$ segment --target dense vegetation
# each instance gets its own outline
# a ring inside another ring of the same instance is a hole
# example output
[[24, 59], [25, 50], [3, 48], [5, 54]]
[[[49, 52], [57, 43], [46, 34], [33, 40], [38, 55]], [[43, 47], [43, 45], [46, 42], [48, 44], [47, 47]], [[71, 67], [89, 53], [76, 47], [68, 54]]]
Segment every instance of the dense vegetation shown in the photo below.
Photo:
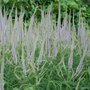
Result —
[[[0, 0], [1, 6], [6, 9], [8, 14], [9, 14], [12, 8], [13, 7], [14, 7], [13, 12], [13, 18], [15, 15], [15, 10], [17, 7], [18, 13], [18, 15], [22, 7], [23, 11], [24, 9], [25, 15], [25, 19], [27, 19], [27, 21], [34, 12], [35, 14], [38, 18], [39, 20], [40, 18], [40, 13], [43, 8], [45, 9], [43, 10], [47, 9], [47, 8], [51, 3], [52, 5], [52, 9], [54, 14], [57, 15], [58, 7], [58, 0]], [[61, 2], [62, 13], [61, 13], [63, 18], [64, 14], [62, 14], [66, 11], [66, 7], [68, 11], [73, 10], [75, 11], [76, 18], [78, 17], [78, 13], [81, 8], [82, 12], [83, 18], [84, 16], [86, 20], [89, 24], [90, 22], [90, 20], [87, 18], [90, 18], [90, 1], [88, 0], [60, 0]]]
[[[86, 17], [90, 16], [89, 15], [89, 4], [84, 4], [87, 3], [82, 1], [76, 0], [61, 0], [60, 4], [57, 0], [1, 0], [0, 17], [0, 90], [90, 90], [90, 29], [85, 19], [85, 18], [89, 21]], [[48, 8], [48, 6], [52, 1], [52, 3]], [[62, 7], [59, 6], [59, 9], [57, 9], [59, 4]], [[39, 22], [38, 22], [37, 18], [40, 18]], [[13, 6], [14, 9], [12, 9], [12, 4]], [[28, 22], [28, 28], [27, 25], [27, 20]], [[56, 17], [56, 13], [57, 15], [57, 20]], [[22, 10], [20, 10], [21, 8], [22, 6]], [[78, 9], [81, 8], [81, 10]]]

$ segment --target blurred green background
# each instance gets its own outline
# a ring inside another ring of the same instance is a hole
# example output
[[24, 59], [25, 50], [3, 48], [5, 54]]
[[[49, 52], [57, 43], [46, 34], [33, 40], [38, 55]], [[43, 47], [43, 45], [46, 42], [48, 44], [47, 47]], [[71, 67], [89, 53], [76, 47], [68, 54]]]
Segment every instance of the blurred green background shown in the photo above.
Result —
[[[13, 18], [15, 15], [15, 11], [16, 7], [18, 11], [18, 16], [21, 9], [22, 7], [22, 9], [25, 13], [24, 19], [27, 21], [34, 12], [38, 20], [39, 18], [40, 20], [40, 16], [41, 14], [40, 13], [42, 9], [47, 10], [47, 7], [50, 5], [52, 5], [52, 10], [55, 16], [56, 15], [57, 17], [58, 11], [58, 0], [0, 0], [0, 7], [1, 5], [3, 9], [4, 7], [7, 12], [7, 14], [8, 16], [10, 12], [13, 6], [14, 6], [14, 9], [12, 14]], [[90, 0], [60, 0], [61, 4], [61, 13], [62, 11], [61, 15], [63, 18], [64, 14], [65, 10], [66, 12], [66, 8], [68, 11], [72, 10], [70, 11], [74, 10], [76, 18], [77, 16], [78, 18], [78, 13], [81, 8], [82, 14], [82, 15], [89, 24], [90, 22], [90, 18], [89, 20], [90, 16]]]

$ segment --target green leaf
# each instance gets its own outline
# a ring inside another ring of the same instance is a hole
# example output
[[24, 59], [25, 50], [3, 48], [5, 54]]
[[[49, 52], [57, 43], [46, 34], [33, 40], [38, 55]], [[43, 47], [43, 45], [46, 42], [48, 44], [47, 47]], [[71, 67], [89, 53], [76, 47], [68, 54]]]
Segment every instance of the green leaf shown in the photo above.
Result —
[[13, 90], [19, 90], [16, 86]]
[[8, 3], [10, 1], [8, 0], [3, 0], [4, 3]]
[[90, 67], [88, 67], [88, 72], [90, 76]]
[[34, 88], [32, 87], [25, 87], [24, 90], [34, 90]]
[[68, 6], [72, 8], [73, 10], [73, 8], [77, 9], [78, 7], [78, 5], [75, 1], [71, 0], [67, 2]]

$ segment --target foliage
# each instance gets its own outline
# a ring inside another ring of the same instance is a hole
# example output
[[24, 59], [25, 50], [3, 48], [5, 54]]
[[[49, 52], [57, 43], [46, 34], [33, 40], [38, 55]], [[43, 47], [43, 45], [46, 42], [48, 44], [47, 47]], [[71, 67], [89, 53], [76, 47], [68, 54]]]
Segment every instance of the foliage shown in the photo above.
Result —
[[[51, 7], [53, 7], [53, 11], [56, 16], [58, 13], [58, 0], [0, 0], [1, 2], [2, 7], [5, 7], [8, 13], [9, 14], [14, 4], [13, 15], [14, 18], [15, 14], [15, 10], [17, 7], [18, 13], [18, 15], [21, 9], [22, 7], [22, 9], [25, 13], [25, 15], [24, 19], [27, 19], [28, 20], [31, 15], [32, 17], [32, 15], [34, 12], [39, 20], [40, 18], [40, 14], [42, 9], [44, 8], [44, 11], [50, 4], [54, 5]], [[63, 12], [64, 14], [67, 8], [69, 12], [71, 9], [71, 11], [74, 10], [76, 15], [76, 19], [77, 19], [79, 10], [81, 9], [82, 11], [83, 17], [88, 21], [86, 22], [90, 23], [90, 20], [88, 19], [90, 16], [90, 7], [89, 0], [60, 0], [61, 2], [62, 13], [62, 17], [64, 17], [64, 16]]]

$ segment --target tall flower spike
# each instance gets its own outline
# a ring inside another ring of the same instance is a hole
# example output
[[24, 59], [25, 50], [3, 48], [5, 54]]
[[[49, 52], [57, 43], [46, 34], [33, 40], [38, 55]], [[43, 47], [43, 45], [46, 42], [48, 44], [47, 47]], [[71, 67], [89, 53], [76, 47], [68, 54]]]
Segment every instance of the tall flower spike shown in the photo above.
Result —
[[81, 29], [81, 42], [82, 48], [86, 49], [85, 48], [86, 44], [86, 39], [85, 34], [84, 23], [82, 18], [81, 26], [82, 24]]
[[61, 23], [61, 11], [60, 4], [60, 0], [59, 0], [58, 11], [58, 35], [60, 39], [60, 35]]
[[38, 63], [41, 63], [42, 61], [44, 50], [44, 46], [45, 40], [43, 40], [41, 46], [41, 48], [38, 59]]
[[68, 63], [68, 67], [71, 69], [72, 69], [73, 63], [73, 54], [74, 50], [73, 52], [74, 46], [74, 38], [72, 34], [72, 42], [70, 55]]
[[80, 8], [79, 16], [78, 27], [78, 36], [80, 36], [81, 30], [81, 10]]
[[46, 51], [49, 56], [50, 54], [50, 43], [48, 33], [46, 33]]
[[58, 43], [57, 38], [56, 32], [55, 34], [54, 45], [53, 51], [55, 58], [57, 56], [58, 50], [58, 46], [57, 43], [58, 45], [57, 41]]
[[16, 50], [15, 45], [12, 45], [12, 51], [13, 59], [15, 63], [16, 65], [17, 63], [17, 54]]

